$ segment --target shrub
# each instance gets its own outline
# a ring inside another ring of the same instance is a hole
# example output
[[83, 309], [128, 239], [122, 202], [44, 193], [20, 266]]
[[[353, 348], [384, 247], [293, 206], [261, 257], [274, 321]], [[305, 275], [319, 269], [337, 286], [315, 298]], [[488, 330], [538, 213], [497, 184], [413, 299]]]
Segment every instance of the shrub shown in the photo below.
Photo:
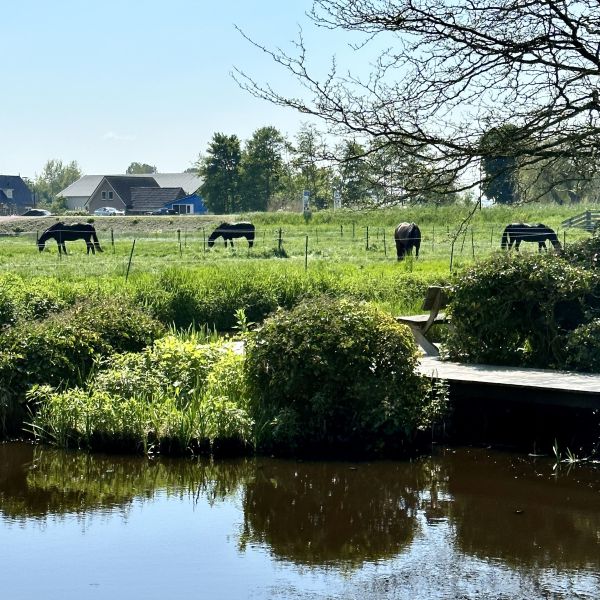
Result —
[[310, 452], [375, 451], [394, 448], [405, 448], [419, 426], [423, 424], [430, 406], [427, 382], [414, 373], [418, 354], [409, 329], [397, 323], [388, 315], [367, 304], [321, 297], [303, 303], [289, 311], [281, 310], [267, 320], [262, 328], [250, 335], [246, 359], [251, 415], [255, 421], [256, 444], [259, 449], [268, 450]]
[[570, 333], [567, 340], [565, 366], [575, 370], [600, 373], [600, 319], [595, 319], [588, 323], [580, 326]]
[[120, 298], [103, 298], [97, 297], [81, 301], [71, 308], [41, 321], [21, 321], [0, 335], [0, 378], [6, 412], [17, 413], [14, 404], [23, 401], [26, 389], [35, 384], [47, 384], [53, 386], [67, 386], [83, 382], [97, 359], [115, 352], [131, 350], [140, 350], [163, 332], [163, 326], [155, 321], [140, 309]]
[[479, 263], [461, 275], [454, 285], [449, 311], [452, 315], [452, 326], [446, 341], [450, 357], [469, 362], [547, 367], [563, 365], [565, 359], [564, 345], [569, 332], [588, 320], [589, 298], [597, 284], [597, 276], [554, 255], [516, 255], [500, 254], [488, 260]]

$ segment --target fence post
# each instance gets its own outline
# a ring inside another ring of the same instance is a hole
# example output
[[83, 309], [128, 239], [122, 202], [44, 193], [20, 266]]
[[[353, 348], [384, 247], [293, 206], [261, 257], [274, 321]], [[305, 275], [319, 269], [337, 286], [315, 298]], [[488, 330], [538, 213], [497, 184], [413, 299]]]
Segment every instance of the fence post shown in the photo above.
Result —
[[475, 258], [475, 254], [474, 239], [474, 233], [472, 227], [471, 229], [471, 239], [472, 251], [472, 255], [473, 259]]
[[179, 245], [181, 242], [181, 230], [179, 229], [177, 229], [177, 238]]
[[127, 284], [128, 279], [134, 251], [136, 240], [134, 238], [130, 254], [126, 273], [125, 281]]
[[493, 245], [494, 229], [493, 225], [491, 228], [490, 241], [490, 247], [494, 246]]
[[435, 225], [433, 225], [432, 232], [432, 254], [434, 254], [435, 240]]
[[384, 256], [387, 257], [387, 251], [386, 240], [386, 236], [385, 227], [383, 230], [383, 240], [384, 252]]
[[566, 229], [564, 230], [563, 231], [563, 248], [566, 248], [566, 241], [567, 233]]
[[340, 237], [343, 237], [343, 225], [340, 225]]
[[111, 228], [111, 245], [113, 253], [114, 255], [115, 251], [114, 236], [114, 231], [112, 227]]
[[369, 226], [366, 226], [366, 249], [368, 252], [369, 248]]
[[451, 246], [450, 266], [450, 271], [452, 274], [453, 267], [453, 263], [454, 247], [455, 241], [453, 238]]
[[184, 228], [184, 247], [187, 247], [187, 228]]
[[355, 236], [355, 224], [356, 223], [352, 222], [352, 237], [354, 240]]
[[206, 251], [206, 240], [205, 229], [203, 226], [202, 230], [203, 238], [203, 252], [205, 255]]
[[282, 230], [283, 229], [279, 228], [278, 233], [278, 252], [281, 252], [282, 248]]
[[308, 253], [308, 233], [305, 237], [305, 271], [307, 271]]

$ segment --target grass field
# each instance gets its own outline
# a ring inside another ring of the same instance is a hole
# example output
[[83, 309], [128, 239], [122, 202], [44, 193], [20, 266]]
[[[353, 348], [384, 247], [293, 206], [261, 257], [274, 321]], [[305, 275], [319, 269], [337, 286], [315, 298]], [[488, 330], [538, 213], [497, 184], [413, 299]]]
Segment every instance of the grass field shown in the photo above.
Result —
[[[460, 225], [469, 213], [469, 208], [456, 206], [433, 208], [428, 207], [357, 212], [345, 211], [315, 213], [309, 220], [297, 213], [271, 213], [227, 216], [228, 220], [251, 220], [257, 228], [254, 248], [249, 249], [245, 240], [236, 241], [234, 248], [224, 248], [221, 240], [212, 248], [207, 247], [206, 240], [210, 233], [224, 218], [218, 216], [150, 217], [63, 217], [64, 222], [93, 221], [105, 253], [86, 256], [84, 241], [68, 243], [69, 256], [60, 258], [53, 240], [49, 243], [47, 252], [39, 253], [35, 243], [38, 235], [59, 218], [22, 218], [0, 222], [0, 269], [28, 276], [55, 276], [61, 278], [98, 277], [125, 277], [128, 271], [130, 277], [143, 272], [157, 273], [168, 267], [195, 268], [211, 264], [234, 264], [239, 268], [249, 263], [277, 265], [284, 269], [336, 268], [340, 265], [351, 264], [363, 269], [421, 274], [425, 277], [445, 276], [498, 250], [502, 231], [509, 221], [542, 222], [556, 230], [562, 243], [567, 244], [590, 235], [580, 229], [561, 229], [560, 222], [590, 207], [563, 207], [554, 205], [529, 205], [517, 208], [495, 207], [478, 210], [461, 233], [457, 234]], [[397, 265], [393, 237], [394, 226], [400, 221], [416, 221], [419, 225], [423, 236], [419, 261], [409, 260]], [[537, 244], [523, 245], [524, 251], [537, 251]]]

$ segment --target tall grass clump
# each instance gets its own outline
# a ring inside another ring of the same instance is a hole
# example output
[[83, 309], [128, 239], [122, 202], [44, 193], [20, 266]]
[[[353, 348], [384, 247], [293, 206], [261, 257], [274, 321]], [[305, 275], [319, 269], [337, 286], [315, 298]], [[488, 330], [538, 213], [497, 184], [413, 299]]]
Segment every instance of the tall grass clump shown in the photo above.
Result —
[[409, 449], [418, 429], [431, 419], [437, 411], [428, 381], [415, 374], [417, 352], [410, 330], [371, 305], [323, 297], [307, 300], [291, 310], [281, 310], [265, 321], [263, 327], [250, 336], [246, 362], [250, 399], [250, 411], [255, 423], [255, 442], [259, 451], [274, 451], [282, 453], [375, 453], [385, 451], [405, 451]]
[[30, 427], [38, 439], [52, 442], [64, 447], [111, 448], [148, 453], [155, 451], [174, 453], [218, 448], [244, 450], [250, 438], [251, 422], [247, 414], [245, 388], [242, 368], [243, 356], [228, 344], [198, 343], [192, 338], [170, 336], [158, 340], [139, 353], [126, 353], [108, 358], [104, 364], [84, 386], [59, 392], [47, 387], [35, 388], [29, 398], [38, 407]]

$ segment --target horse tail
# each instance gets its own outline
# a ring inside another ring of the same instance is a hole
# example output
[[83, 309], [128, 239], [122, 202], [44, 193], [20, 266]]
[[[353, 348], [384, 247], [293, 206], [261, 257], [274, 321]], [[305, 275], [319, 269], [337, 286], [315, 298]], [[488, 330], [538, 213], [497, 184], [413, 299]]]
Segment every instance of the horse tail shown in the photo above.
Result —
[[504, 229], [501, 240], [501, 249], [505, 249], [508, 243], [508, 236], [510, 224]]
[[99, 240], [97, 236], [95, 228], [92, 225], [91, 231], [91, 235], [94, 247], [100, 252], [104, 252], [99, 243]]

